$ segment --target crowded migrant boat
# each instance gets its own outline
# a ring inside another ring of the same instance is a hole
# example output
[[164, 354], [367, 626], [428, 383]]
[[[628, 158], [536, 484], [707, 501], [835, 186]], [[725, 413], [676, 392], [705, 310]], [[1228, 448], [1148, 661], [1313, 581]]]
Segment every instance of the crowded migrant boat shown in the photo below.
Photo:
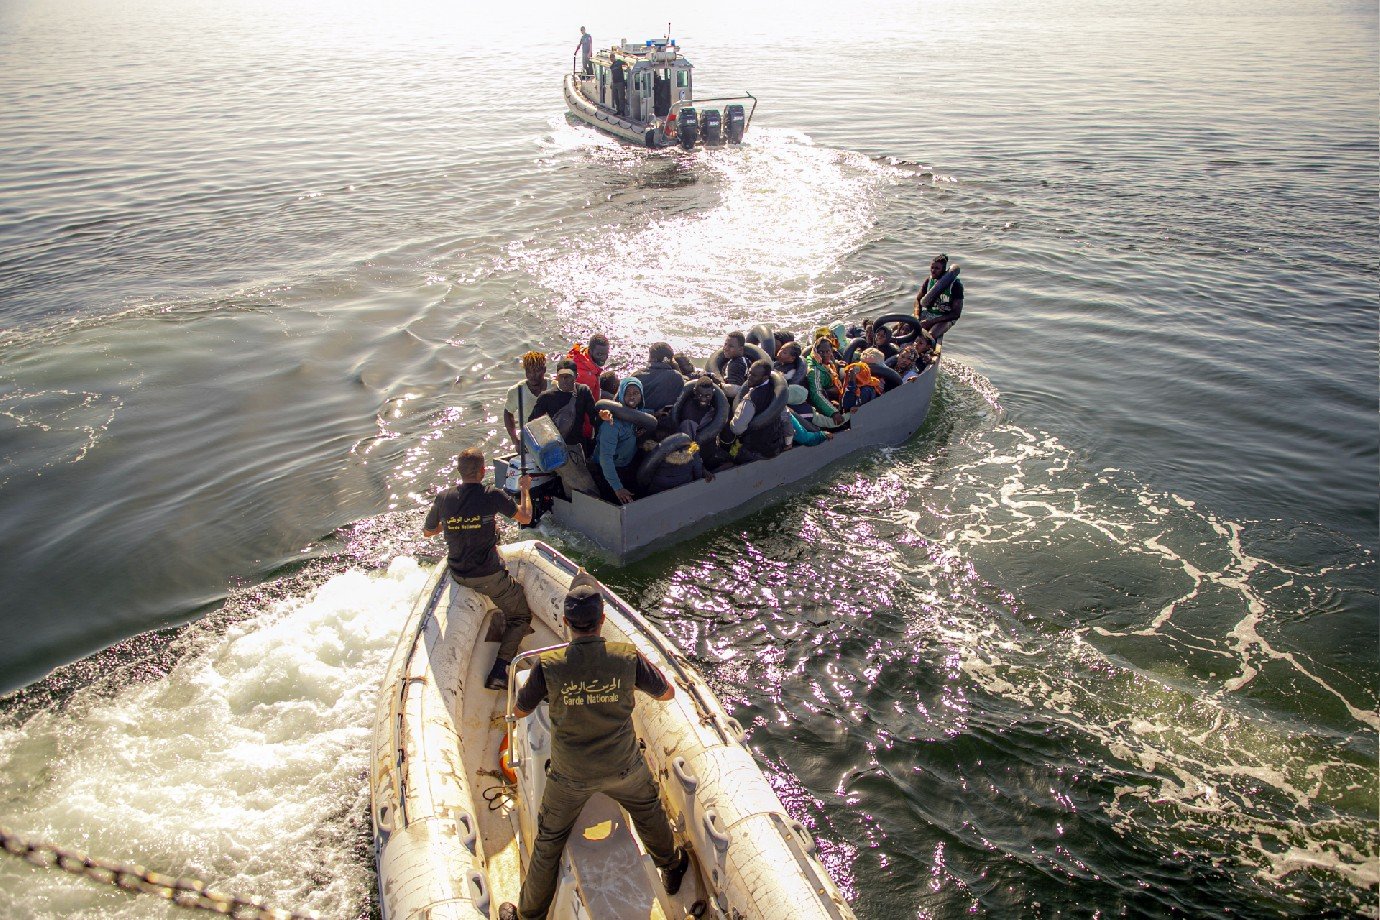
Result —
[[502, 418], [518, 455], [510, 461], [513, 484], [521, 473], [535, 474], [533, 500], [537, 517], [557, 499], [570, 500], [576, 492], [619, 507], [738, 468], [847, 437], [858, 412], [917, 379], [939, 360], [942, 338], [962, 311], [962, 289], [957, 268], [940, 255], [916, 298], [915, 314], [890, 313], [855, 325], [840, 323], [814, 328], [805, 336], [764, 326], [725, 333], [721, 347], [699, 365], [663, 341], [648, 345], [645, 366], [623, 377], [608, 367], [611, 341], [599, 332], [556, 357], [554, 379], [548, 355], [534, 351], [521, 356], [525, 378], [509, 389]]

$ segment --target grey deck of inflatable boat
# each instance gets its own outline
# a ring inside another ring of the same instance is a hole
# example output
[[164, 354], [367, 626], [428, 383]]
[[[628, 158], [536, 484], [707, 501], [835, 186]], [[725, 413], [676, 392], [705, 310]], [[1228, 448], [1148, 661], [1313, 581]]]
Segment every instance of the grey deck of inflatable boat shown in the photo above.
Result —
[[850, 429], [817, 446], [792, 448], [775, 458], [732, 468], [715, 476], [713, 482], [698, 481], [620, 506], [576, 492], [570, 502], [557, 498], [550, 514], [557, 524], [586, 536], [609, 561], [622, 564], [740, 517], [780, 500], [819, 471], [860, 451], [902, 445], [922, 427], [930, 406], [938, 371], [936, 363], [919, 377], [855, 411]]

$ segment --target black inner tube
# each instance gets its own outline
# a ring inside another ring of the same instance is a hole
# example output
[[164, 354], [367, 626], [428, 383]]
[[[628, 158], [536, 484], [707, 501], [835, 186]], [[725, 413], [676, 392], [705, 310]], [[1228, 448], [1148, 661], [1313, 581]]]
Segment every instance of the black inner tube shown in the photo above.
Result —
[[637, 482], [640, 488], [645, 491], [651, 484], [652, 480], [662, 463], [675, 451], [689, 447], [693, 442], [689, 435], [681, 432], [677, 432], [662, 440], [655, 449], [643, 460], [638, 469], [636, 475]]
[[872, 364], [868, 364], [868, 368], [873, 375], [884, 382], [885, 386], [882, 396], [893, 389], [902, 385], [902, 379], [898, 372], [892, 368], [885, 365]]
[[[788, 396], [786, 379], [778, 372], [773, 371], [770, 378], [773, 389], [773, 400], [764, 412], [757, 413], [749, 423], [748, 430], [755, 430], [775, 421], [786, 408]], [[741, 400], [749, 397], [751, 391], [745, 388], [739, 392], [735, 405]]]
[[898, 345], [905, 345], [914, 342], [919, 334], [920, 320], [912, 314], [884, 314], [874, 321], [874, 328], [896, 324], [905, 326], [908, 330], [903, 332], [898, 329], [890, 329], [892, 343]]
[[868, 347], [867, 339], [860, 337], [851, 340], [845, 348], [842, 354], [842, 358], [845, 364], [852, 363], [855, 361], [855, 354], [859, 351]]
[[[747, 343], [756, 344], [766, 350], [774, 352], [775, 337], [772, 328], [765, 324], [759, 324], [752, 327], [746, 335]], [[774, 358], [774, 353], [770, 356]]]
[[655, 416], [642, 410], [629, 407], [615, 400], [602, 399], [597, 401], [595, 405], [596, 411], [608, 410], [617, 419], [631, 423], [638, 427], [653, 429], [657, 426], [657, 420]]
[[[699, 427], [695, 440], [703, 446], [708, 444], [716, 438], [727, 422], [729, 415], [729, 405], [727, 397], [719, 386], [714, 386], [713, 391], [714, 415], [708, 423]], [[672, 410], [672, 420], [677, 429], [683, 421], [683, 408], [692, 397], [697, 380], [686, 383]]]
[[[719, 348], [706, 362], [704, 366], [705, 370], [723, 378], [723, 366], [725, 362], [722, 348]], [[770, 362], [771, 358], [764, 349], [754, 343], [748, 342], [745, 346], [745, 355], [751, 363], [761, 359]]]
[[924, 309], [930, 308], [954, 282], [960, 273], [960, 266], [956, 265], [945, 273], [924, 295], [919, 301], [919, 308]]
[[788, 384], [805, 385], [805, 381], [807, 376], [807, 367], [804, 358], [799, 358], [792, 364], [783, 367], [779, 372], [785, 376]]

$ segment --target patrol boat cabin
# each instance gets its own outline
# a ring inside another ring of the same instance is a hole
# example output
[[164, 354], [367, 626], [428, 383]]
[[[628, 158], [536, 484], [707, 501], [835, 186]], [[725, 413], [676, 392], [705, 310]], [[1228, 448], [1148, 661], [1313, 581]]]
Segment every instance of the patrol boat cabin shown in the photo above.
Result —
[[688, 150], [699, 144], [710, 146], [741, 143], [757, 101], [749, 92], [741, 96], [695, 99], [693, 91], [693, 64], [681, 54], [674, 40], [669, 37], [637, 43], [625, 42], [593, 53], [588, 71], [581, 68], [578, 51], [564, 82], [564, 95], [571, 115], [593, 127], [649, 149], [678, 145]]

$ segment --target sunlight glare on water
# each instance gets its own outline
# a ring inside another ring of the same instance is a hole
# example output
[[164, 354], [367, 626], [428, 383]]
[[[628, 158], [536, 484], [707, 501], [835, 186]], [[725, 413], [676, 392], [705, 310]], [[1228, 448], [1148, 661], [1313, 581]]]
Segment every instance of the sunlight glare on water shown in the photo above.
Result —
[[573, 325], [588, 324], [591, 309], [616, 340], [662, 339], [702, 357], [718, 345], [713, 334], [704, 332], [761, 322], [793, 324], [828, 301], [836, 312], [849, 312], [868, 291], [869, 280], [850, 277], [844, 263], [866, 238], [878, 200], [904, 173], [857, 154], [817, 147], [800, 133], [761, 127], [739, 148], [648, 156], [615, 146], [590, 128], [557, 126], [553, 145], [573, 155], [592, 151], [625, 179], [630, 189], [665, 186], [652, 202], [648, 192], [639, 193], [655, 216], [642, 216], [563, 240], [553, 248], [512, 247], [510, 253], [558, 298]]

